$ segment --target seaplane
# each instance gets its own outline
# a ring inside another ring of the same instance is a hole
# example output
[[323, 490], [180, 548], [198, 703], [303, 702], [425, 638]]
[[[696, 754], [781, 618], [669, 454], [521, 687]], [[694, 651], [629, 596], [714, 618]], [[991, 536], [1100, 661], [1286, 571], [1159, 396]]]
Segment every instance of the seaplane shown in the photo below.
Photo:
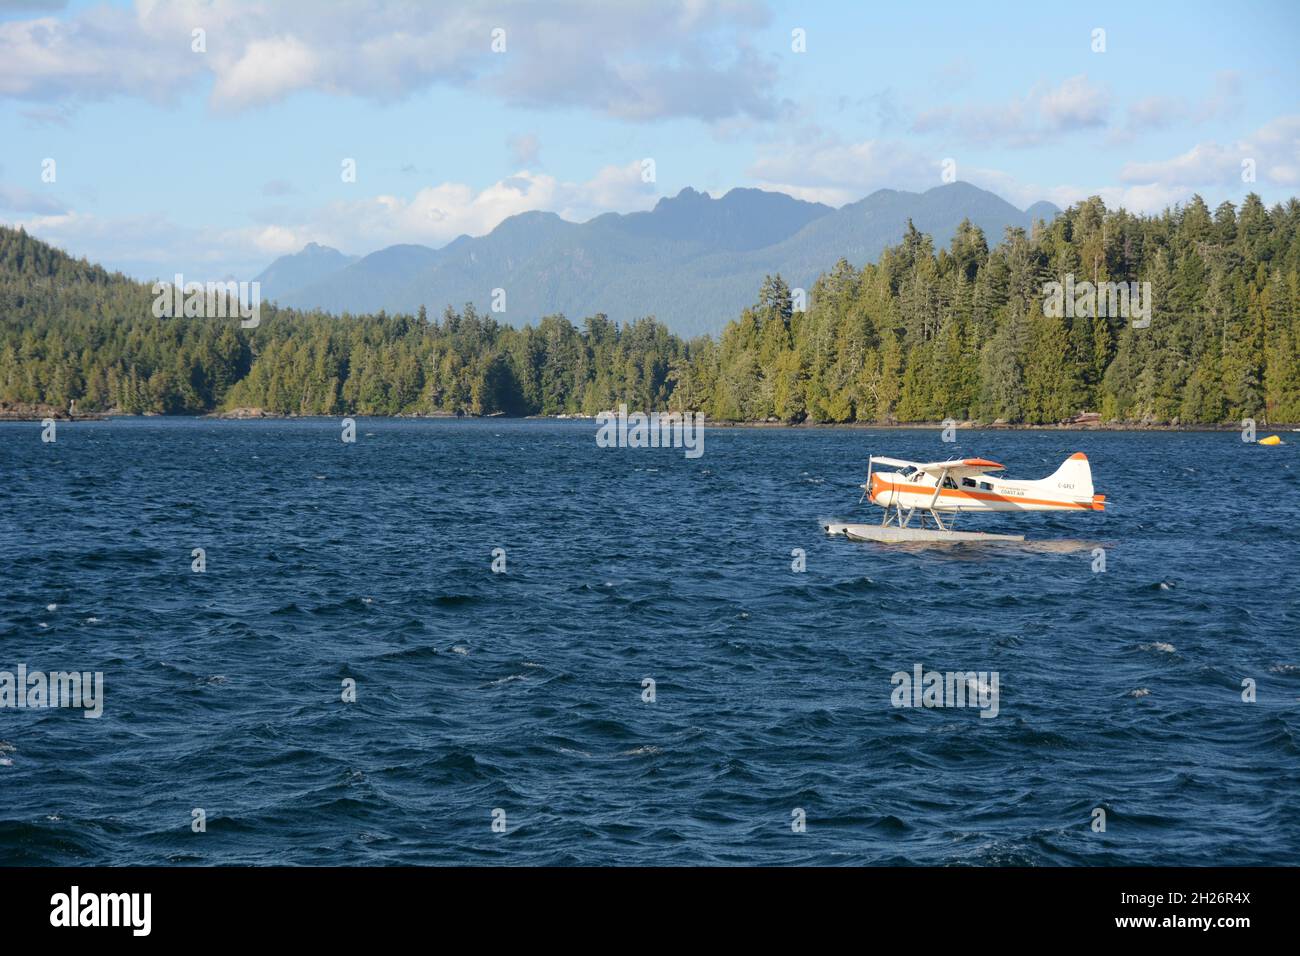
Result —
[[[954, 526], [958, 514], [976, 512], [1079, 511], [1104, 511], [1105, 495], [1094, 494], [1090, 465], [1085, 454], [1076, 451], [1049, 477], [1036, 480], [1012, 480], [995, 475], [1006, 467], [981, 457], [922, 463], [880, 456], [869, 456], [867, 482], [862, 485], [864, 498], [885, 510], [879, 525], [828, 522], [822, 525], [828, 534], [844, 536], [852, 540], [884, 542], [1022, 542], [1025, 536], [956, 530]], [[875, 471], [877, 465], [897, 470]]]

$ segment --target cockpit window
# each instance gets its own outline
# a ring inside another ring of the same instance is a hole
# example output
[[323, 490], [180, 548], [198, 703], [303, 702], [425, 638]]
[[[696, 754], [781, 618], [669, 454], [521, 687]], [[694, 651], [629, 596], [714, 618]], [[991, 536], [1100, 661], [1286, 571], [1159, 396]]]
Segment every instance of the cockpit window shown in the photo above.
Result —
[[942, 483], [944, 488], [949, 488], [954, 489], [957, 487], [955, 481], [950, 477], [946, 477]]

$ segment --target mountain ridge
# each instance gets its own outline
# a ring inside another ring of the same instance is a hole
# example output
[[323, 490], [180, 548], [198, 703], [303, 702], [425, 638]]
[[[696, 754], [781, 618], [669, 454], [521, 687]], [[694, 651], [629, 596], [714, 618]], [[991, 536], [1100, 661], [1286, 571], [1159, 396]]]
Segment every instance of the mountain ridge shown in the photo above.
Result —
[[551, 212], [534, 210], [508, 217], [482, 237], [461, 235], [439, 248], [402, 243], [354, 257], [312, 242], [301, 252], [278, 258], [259, 276], [265, 300], [288, 306], [332, 312], [415, 312], [422, 304], [431, 311], [472, 302], [483, 311], [491, 309], [495, 288], [504, 290], [505, 311], [496, 318], [516, 326], [548, 314], [585, 315], [603, 313], [621, 322], [653, 314], [680, 335], [715, 334], [747, 305], [765, 274], [780, 272], [791, 286], [807, 288], [842, 257], [857, 267], [877, 258], [886, 246], [899, 242], [909, 222], [945, 246], [962, 220], [970, 219], [995, 244], [1008, 226], [1030, 230], [1035, 220], [1052, 218], [1061, 211], [1045, 201], [1022, 210], [993, 193], [960, 181], [918, 193], [883, 188], [838, 209], [773, 191], [738, 187], [715, 199], [690, 187], [659, 199], [653, 209], [624, 214], [608, 212], [580, 224]]

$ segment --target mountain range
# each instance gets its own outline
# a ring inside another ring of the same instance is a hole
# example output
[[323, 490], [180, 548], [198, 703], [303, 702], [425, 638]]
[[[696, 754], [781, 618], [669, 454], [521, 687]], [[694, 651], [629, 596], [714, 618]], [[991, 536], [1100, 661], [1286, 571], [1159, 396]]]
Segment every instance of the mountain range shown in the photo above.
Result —
[[779, 273], [793, 287], [807, 288], [842, 257], [857, 267], [878, 258], [886, 247], [901, 240], [909, 220], [939, 246], [946, 245], [964, 218], [982, 228], [991, 246], [1000, 241], [1007, 226], [1030, 230], [1037, 219], [1049, 221], [1061, 210], [1043, 201], [1021, 210], [994, 194], [958, 181], [918, 193], [884, 189], [838, 209], [771, 191], [739, 187], [716, 199], [688, 187], [646, 212], [604, 214], [578, 224], [549, 212], [528, 212], [508, 217], [484, 237], [461, 236], [439, 249], [410, 244], [394, 245], [358, 258], [312, 242], [298, 253], [280, 257], [258, 276], [264, 300], [287, 306], [333, 312], [414, 312], [423, 304], [431, 314], [472, 301], [480, 311], [491, 311], [494, 289], [504, 289], [505, 311], [493, 317], [515, 326], [558, 312], [574, 321], [601, 312], [620, 322], [652, 314], [680, 335], [714, 334], [755, 300], [764, 275]]

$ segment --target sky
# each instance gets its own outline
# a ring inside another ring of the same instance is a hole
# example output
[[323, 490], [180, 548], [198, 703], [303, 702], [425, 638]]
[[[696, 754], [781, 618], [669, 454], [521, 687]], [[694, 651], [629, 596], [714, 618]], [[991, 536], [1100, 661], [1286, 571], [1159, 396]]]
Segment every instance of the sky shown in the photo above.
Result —
[[112, 3], [0, 0], [0, 221], [138, 278], [251, 279], [275, 258], [315, 242], [360, 255], [400, 242], [440, 246], [462, 234], [484, 235], [509, 215], [540, 208], [579, 222], [605, 212], [641, 211], [688, 186], [720, 196], [733, 187], [758, 187], [839, 206], [882, 188], [924, 191], [954, 177], [994, 191], [1021, 208], [1043, 199], [1063, 207], [1097, 194], [1110, 206], [1155, 214], [1198, 193], [1212, 206], [1258, 192], [1270, 206], [1300, 193], [1300, 2], [972, 3], [760, 2], [756, 0], [497, 0], [405, 2], [332, 0], [152, 0]]

